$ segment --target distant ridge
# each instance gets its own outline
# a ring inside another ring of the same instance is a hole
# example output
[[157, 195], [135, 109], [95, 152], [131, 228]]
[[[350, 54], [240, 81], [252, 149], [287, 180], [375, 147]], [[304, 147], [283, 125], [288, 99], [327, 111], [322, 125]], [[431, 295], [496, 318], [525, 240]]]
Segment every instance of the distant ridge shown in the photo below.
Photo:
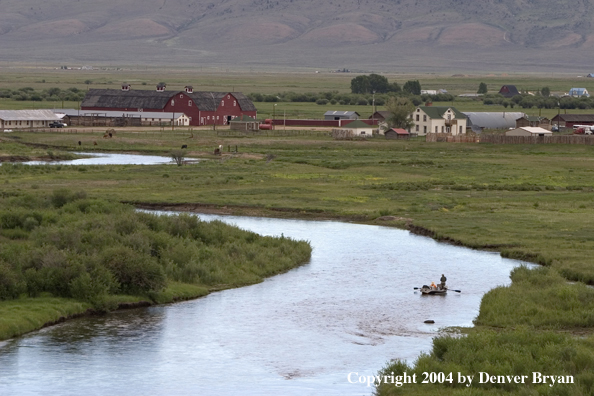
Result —
[[594, 0], [530, 0], [379, 0], [229, 0], [220, 2], [196, 0], [50, 0], [42, 2], [35, 0], [0, 0], [0, 60], [13, 62], [108, 63], [129, 64], [224, 65], [228, 67], [275, 67], [350, 68], [390, 71], [490, 70], [505, 71], [594, 71], [590, 54], [594, 46]]

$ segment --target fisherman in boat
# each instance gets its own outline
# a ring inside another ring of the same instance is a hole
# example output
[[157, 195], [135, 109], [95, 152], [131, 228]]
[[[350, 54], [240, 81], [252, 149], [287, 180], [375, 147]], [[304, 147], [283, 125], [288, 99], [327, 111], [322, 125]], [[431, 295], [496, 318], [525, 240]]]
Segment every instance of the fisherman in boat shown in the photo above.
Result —
[[433, 290], [437, 290], [437, 287], [435, 283], [433, 281], [431, 284], [431, 289]]
[[446, 288], [446, 283], [447, 279], [443, 273], [440, 279], [440, 287], [438, 287], [442, 290]]

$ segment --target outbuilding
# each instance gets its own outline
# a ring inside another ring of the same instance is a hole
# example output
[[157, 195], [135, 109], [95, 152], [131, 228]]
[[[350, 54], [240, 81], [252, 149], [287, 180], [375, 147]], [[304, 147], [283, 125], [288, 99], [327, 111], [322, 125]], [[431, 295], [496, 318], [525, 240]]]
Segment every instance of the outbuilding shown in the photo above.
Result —
[[543, 128], [539, 127], [521, 127], [506, 132], [505, 135], [508, 136], [552, 136], [553, 134], [552, 132]]
[[17, 129], [40, 128], [48, 127], [50, 123], [61, 119], [61, 117], [56, 116], [52, 110], [0, 110], [0, 130], [9, 129]]
[[384, 132], [384, 134], [386, 139], [409, 139], [411, 135], [409, 132], [404, 129], [400, 128], [392, 128]]
[[475, 133], [481, 133], [483, 129], [508, 129], [516, 127], [516, 120], [526, 115], [522, 112], [464, 112], [462, 113], [468, 117], [467, 128], [469, 128]]
[[520, 94], [518, 90], [515, 85], [503, 85], [498, 93], [507, 98], [510, 98]]
[[327, 111], [324, 115], [324, 119], [327, 120], [354, 120], [358, 119], [360, 115], [357, 112], [353, 111]]

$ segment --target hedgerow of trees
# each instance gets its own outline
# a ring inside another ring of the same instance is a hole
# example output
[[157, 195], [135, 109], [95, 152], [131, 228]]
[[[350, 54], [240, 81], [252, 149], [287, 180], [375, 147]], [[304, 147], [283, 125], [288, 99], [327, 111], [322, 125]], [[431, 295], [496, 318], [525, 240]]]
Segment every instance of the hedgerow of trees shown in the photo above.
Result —
[[86, 92], [75, 87], [69, 88], [64, 90], [56, 87], [42, 90], [36, 90], [30, 87], [25, 87], [13, 90], [9, 89], [0, 89], [0, 98], [6, 98], [19, 101], [82, 101], [85, 96]]
[[[50, 196], [19, 196], [0, 199], [0, 300], [15, 299], [22, 295], [37, 296], [43, 293], [89, 301], [98, 309], [109, 309], [107, 295], [114, 294], [152, 295], [164, 289], [169, 281], [173, 281], [207, 286], [220, 285], [240, 285], [258, 282], [264, 277], [288, 270], [309, 259], [311, 251], [309, 243], [284, 237], [264, 237], [217, 221], [204, 222], [191, 215], [160, 216], [136, 211], [130, 206], [104, 200], [87, 198], [85, 193], [57, 190]], [[19, 173], [18, 165], [5, 164], [0, 168], [0, 172]]]

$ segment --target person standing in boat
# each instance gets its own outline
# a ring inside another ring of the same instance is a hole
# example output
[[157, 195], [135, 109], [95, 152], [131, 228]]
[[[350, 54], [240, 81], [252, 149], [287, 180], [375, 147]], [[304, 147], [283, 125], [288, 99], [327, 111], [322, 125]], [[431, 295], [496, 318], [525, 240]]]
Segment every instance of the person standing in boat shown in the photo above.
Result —
[[443, 273], [440, 279], [440, 289], [445, 289], [447, 279]]

